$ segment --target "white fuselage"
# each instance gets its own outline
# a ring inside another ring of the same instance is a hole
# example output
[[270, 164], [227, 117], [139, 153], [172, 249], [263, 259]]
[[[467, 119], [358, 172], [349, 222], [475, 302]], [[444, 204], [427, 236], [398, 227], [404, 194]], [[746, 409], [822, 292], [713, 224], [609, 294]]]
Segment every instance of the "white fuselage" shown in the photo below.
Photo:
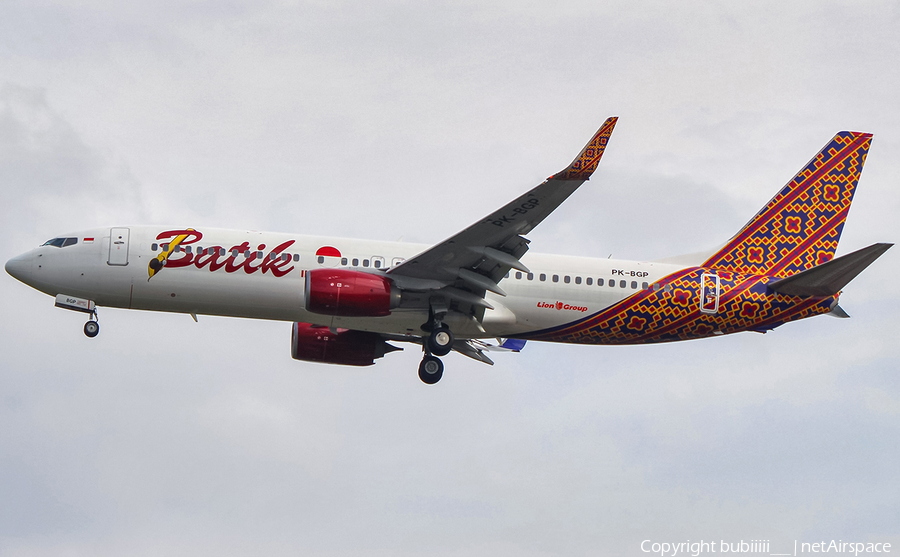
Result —
[[[421, 334], [420, 326], [428, 320], [428, 310], [396, 308], [386, 317], [334, 317], [308, 312], [304, 306], [305, 271], [332, 266], [379, 272], [427, 249], [429, 245], [222, 229], [199, 229], [168, 258], [167, 265], [152, 276], [147, 265], [159, 255], [168, 238], [157, 239], [162, 231], [176, 231], [177, 227], [149, 226], [92, 229], [67, 235], [78, 242], [65, 247], [41, 246], [12, 260], [6, 268], [22, 281], [50, 295], [64, 294], [94, 301], [98, 306], [290, 321], [383, 333]], [[532, 274], [513, 271], [500, 282], [506, 297], [488, 293], [486, 300], [495, 308], [486, 310], [480, 327], [475, 320], [447, 321], [459, 338], [504, 337], [563, 325], [604, 309], [663, 277], [681, 269], [681, 265], [530, 253], [521, 258]]]

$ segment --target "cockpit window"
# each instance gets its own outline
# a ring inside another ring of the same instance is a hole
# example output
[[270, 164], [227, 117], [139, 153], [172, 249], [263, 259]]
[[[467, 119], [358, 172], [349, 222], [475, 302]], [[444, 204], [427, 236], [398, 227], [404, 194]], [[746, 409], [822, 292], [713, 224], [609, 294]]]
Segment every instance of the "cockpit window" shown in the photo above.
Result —
[[45, 242], [42, 246], [65, 247], [72, 245], [77, 244], [77, 238], [54, 238]]

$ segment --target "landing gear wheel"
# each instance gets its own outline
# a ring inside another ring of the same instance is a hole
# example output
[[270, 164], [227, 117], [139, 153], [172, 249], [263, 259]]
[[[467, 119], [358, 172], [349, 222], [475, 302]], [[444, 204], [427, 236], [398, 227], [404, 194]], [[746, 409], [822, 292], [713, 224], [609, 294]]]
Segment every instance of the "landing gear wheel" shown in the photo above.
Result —
[[433, 330], [426, 340], [428, 350], [433, 354], [437, 356], [445, 356], [451, 351], [454, 341], [454, 336], [448, 327], [444, 325]]
[[87, 337], [91, 338], [96, 337], [99, 333], [99, 326], [98, 322], [92, 320], [85, 323], [84, 328], [84, 333]]
[[420, 364], [418, 373], [421, 380], [425, 383], [430, 385], [436, 383], [441, 379], [443, 371], [443, 363], [439, 358], [430, 355], [426, 355]]

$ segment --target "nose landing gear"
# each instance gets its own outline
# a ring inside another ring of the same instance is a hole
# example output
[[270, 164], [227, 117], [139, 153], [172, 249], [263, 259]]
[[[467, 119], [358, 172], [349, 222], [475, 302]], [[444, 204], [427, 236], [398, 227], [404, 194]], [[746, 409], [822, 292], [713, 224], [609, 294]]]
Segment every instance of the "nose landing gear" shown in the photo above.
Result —
[[96, 308], [90, 314], [89, 321], [86, 322], [84, 326], [84, 333], [87, 337], [92, 338], [96, 337], [99, 333], [99, 328], [100, 330]]
[[92, 320], [85, 323], [84, 328], [84, 333], [87, 337], [91, 338], [96, 337], [99, 333], [99, 324], [95, 321]]

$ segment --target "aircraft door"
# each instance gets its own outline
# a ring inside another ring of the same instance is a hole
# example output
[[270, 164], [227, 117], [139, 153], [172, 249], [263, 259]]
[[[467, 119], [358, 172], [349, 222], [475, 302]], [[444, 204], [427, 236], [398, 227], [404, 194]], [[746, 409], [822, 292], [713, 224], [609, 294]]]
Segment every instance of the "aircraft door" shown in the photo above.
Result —
[[715, 313], [718, 311], [720, 290], [720, 279], [715, 273], [704, 273], [701, 277], [701, 299], [700, 310], [704, 313]]
[[124, 266], [128, 264], [129, 239], [130, 233], [129, 228], [112, 228], [110, 234], [109, 254], [108, 259], [108, 265], [115, 266]]

